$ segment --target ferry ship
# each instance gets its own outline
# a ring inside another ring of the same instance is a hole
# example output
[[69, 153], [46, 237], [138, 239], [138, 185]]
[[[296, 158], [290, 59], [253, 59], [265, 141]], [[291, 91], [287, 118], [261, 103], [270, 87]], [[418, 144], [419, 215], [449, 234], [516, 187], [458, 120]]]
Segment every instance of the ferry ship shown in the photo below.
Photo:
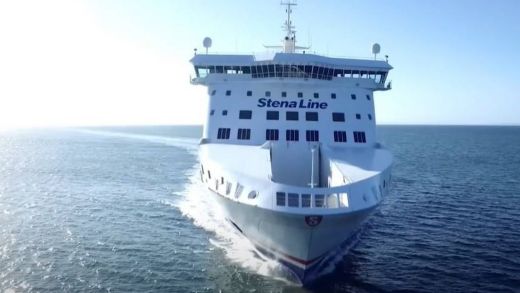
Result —
[[208, 111], [199, 148], [201, 181], [210, 189], [225, 212], [229, 222], [254, 245], [262, 255], [276, 260], [289, 269], [305, 285], [315, 280], [326, 265], [352, 241], [359, 229], [388, 193], [393, 159], [391, 153], [376, 140], [376, 122], [373, 92], [390, 90], [391, 84], [386, 80], [391, 67], [387, 61], [376, 58], [380, 48], [376, 43], [373, 47], [374, 58], [360, 59], [336, 58], [308, 53], [306, 48], [297, 46], [295, 29], [290, 18], [295, 2], [283, 2], [288, 17], [284, 23], [285, 35], [278, 53], [268, 59], [259, 59], [252, 55], [228, 55], [207, 53], [212, 39], [204, 39], [205, 53], [196, 54], [191, 60], [195, 71], [191, 84], [206, 86], [209, 97]]

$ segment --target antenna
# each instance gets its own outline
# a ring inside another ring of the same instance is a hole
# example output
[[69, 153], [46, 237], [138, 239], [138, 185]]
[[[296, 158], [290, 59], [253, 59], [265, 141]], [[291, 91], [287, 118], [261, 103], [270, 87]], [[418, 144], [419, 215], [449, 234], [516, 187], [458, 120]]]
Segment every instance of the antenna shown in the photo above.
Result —
[[380, 45], [378, 43], [374, 43], [372, 47], [372, 52], [374, 55], [374, 60], [378, 59], [377, 58], [377, 54], [379, 54], [381, 49]]
[[287, 1], [281, 1], [281, 3], [279, 4], [287, 6], [286, 10], [287, 16], [287, 20], [286, 20], [283, 28], [284, 28], [287, 34], [285, 36], [289, 38], [294, 37], [295, 32], [293, 29], [295, 28], [292, 24], [291, 20], [292, 6], [296, 6], [298, 4], [294, 1], [289, 0]]
[[208, 54], [208, 49], [211, 47], [212, 43], [212, 39], [209, 37], [205, 37], [203, 40], [203, 45], [206, 49], [206, 54]]
[[282, 42], [282, 46], [276, 46], [264, 45], [265, 48], [282, 48], [284, 53], [295, 53], [297, 50], [308, 49], [311, 47], [304, 47], [296, 46], [295, 26], [292, 23], [291, 17], [292, 11], [292, 7], [297, 5], [296, 0], [281, 0], [280, 5], [286, 6], [287, 18], [282, 27], [285, 30], [286, 34]]

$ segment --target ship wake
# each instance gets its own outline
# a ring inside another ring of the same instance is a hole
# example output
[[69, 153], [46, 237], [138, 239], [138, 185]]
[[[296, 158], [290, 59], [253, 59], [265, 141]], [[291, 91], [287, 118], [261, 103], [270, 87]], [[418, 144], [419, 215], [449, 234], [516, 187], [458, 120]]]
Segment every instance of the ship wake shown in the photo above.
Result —
[[265, 257], [257, 251], [255, 247], [232, 226], [226, 219], [224, 212], [217, 203], [214, 196], [200, 181], [198, 172], [198, 168], [194, 167], [189, 183], [181, 194], [183, 198], [177, 201], [177, 206], [183, 215], [191, 219], [195, 225], [200, 227], [212, 234], [209, 240], [211, 245], [223, 251], [227, 259], [252, 272], [280, 280], [286, 282], [293, 283], [297, 281], [284, 267], [277, 262]]

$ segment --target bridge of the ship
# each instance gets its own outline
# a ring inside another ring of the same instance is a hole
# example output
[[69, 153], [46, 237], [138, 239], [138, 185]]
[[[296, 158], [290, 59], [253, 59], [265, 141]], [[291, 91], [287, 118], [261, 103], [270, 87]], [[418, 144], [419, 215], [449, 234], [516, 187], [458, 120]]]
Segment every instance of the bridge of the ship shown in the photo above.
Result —
[[312, 54], [290, 53], [277, 53], [272, 59], [262, 60], [256, 60], [255, 55], [231, 55], [209, 54], [199, 54], [194, 56], [190, 61], [194, 66], [196, 77], [192, 78], [192, 83], [197, 84], [204, 84], [207, 76], [213, 74], [218, 74], [247, 76], [255, 79], [260, 78], [271, 78], [275, 77], [280, 78], [290, 77], [295, 78], [305, 78], [325, 80], [331, 80], [335, 78], [367, 78], [372, 79], [378, 84], [384, 86], [388, 72], [392, 68], [387, 61], [379, 60], [352, 59], [342, 58], [334, 58]]

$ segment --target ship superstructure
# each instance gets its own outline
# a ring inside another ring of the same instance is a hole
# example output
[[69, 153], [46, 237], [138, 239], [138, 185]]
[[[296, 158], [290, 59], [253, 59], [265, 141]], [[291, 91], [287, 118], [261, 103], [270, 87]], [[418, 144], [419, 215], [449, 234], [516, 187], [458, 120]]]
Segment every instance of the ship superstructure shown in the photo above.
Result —
[[215, 193], [231, 224], [254, 244], [262, 254], [276, 259], [293, 271], [303, 283], [312, 282], [325, 262], [347, 243], [388, 192], [392, 154], [376, 141], [376, 123], [373, 92], [391, 89], [386, 79], [391, 68], [386, 60], [370, 60], [335, 58], [306, 53], [296, 45], [296, 37], [290, 17], [293, 3], [289, 2], [287, 8], [286, 34], [280, 47], [281, 51], [268, 60], [256, 60], [253, 55], [196, 54], [192, 59], [196, 75], [191, 83], [206, 86], [209, 94], [208, 112], [200, 145], [200, 179]]

